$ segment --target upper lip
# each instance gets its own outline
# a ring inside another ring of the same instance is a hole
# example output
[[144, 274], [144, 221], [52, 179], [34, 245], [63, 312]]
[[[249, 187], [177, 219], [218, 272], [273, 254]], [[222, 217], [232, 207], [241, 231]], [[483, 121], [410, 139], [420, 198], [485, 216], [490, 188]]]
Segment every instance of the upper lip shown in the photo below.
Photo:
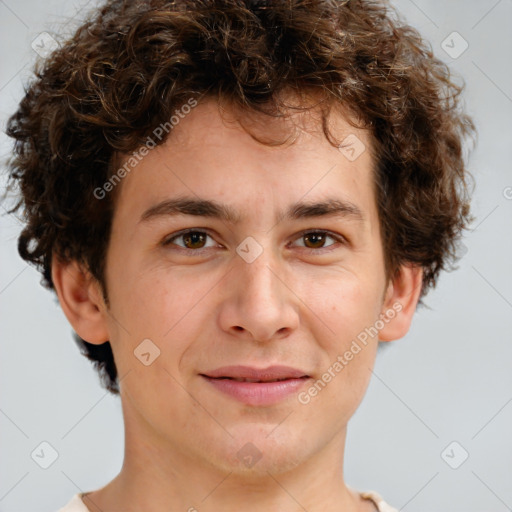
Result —
[[226, 378], [256, 381], [262, 382], [280, 380], [309, 377], [307, 373], [299, 369], [287, 366], [277, 365], [264, 368], [258, 368], [247, 366], [238, 365], [236, 366], [229, 366], [221, 367], [206, 373], [202, 373], [201, 375], [212, 378]]

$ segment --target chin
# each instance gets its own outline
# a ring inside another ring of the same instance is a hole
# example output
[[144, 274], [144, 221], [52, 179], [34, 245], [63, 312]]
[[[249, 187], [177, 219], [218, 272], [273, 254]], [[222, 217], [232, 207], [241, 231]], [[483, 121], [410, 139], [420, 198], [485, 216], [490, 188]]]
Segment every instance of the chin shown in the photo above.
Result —
[[[245, 478], [261, 479], [263, 477], [268, 478], [268, 473], [275, 474], [284, 473], [293, 469], [311, 456], [313, 448], [303, 440], [308, 438], [283, 427], [269, 426], [245, 425], [241, 428], [235, 429], [228, 429], [233, 436], [229, 443], [224, 445], [217, 444], [217, 448], [213, 456], [215, 465], [225, 471], [230, 472]], [[277, 429], [281, 429], [280, 435], [277, 435]]]

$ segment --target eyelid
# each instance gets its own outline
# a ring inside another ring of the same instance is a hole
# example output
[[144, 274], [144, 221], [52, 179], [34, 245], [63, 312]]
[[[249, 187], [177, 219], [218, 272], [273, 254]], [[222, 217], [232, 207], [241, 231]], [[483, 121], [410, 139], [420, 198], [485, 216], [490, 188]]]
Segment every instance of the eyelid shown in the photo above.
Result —
[[[207, 228], [195, 227], [193, 228], [187, 228], [173, 233], [165, 237], [164, 238], [161, 243], [162, 246], [166, 246], [171, 244], [173, 240], [192, 232], [196, 232], [203, 233], [210, 237], [210, 238], [214, 239], [212, 232]], [[177, 246], [178, 248], [188, 252], [193, 252], [197, 253], [210, 248], [203, 248], [194, 250], [181, 247]]]
[[[343, 244], [347, 244], [349, 243], [346, 237], [340, 234], [326, 229], [316, 228], [311, 228], [300, 232], [296, 238], [297, 239], [302, 237], [308, 234], [315, 233], [321, 233], [331, 237]], [[314, 248], [309, 250], [315, 250]], [[308, 249], [310, 248], [305, 248]]]
[[[338, 233], [326, 229], [316, 228], [309, 228], [296, 234], [293, 241], [297, 240], [308, 234], [319, 233], [329, 236], [342, 245], [347, 245], [349, 242], [346, 237]], [[161, 243], [164, 247], [171, 244], [173, 240], [191, 232], [197, 232], [205, 234], [214, 240], [214, 237], [211, 231], [207, 228], [193, 227], [195, 228], [188, 228], [175, 232], [170, 235], [165, 237]], [[301, 247], [301, 249], [318, 253], [331, 251], [331, 246], [316, 248]], [[178, 250], [180, 250], [191, 253], [200, 253], [209, 249], [211, 249], [211, 247], [196, 249], [189, 249], [177, 246]]]

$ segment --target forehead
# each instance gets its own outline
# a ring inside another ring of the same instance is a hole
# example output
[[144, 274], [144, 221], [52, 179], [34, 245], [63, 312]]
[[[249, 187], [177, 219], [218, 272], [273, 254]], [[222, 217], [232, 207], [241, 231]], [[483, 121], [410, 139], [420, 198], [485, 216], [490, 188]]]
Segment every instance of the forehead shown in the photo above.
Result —
[[247, 151], [258, 150], [260, 154], [270, 154], [274, 160], [285, 159], [289, 162], [295, 158], [304, 158], [308, 153], [314, 156], [320, 152], [330, 151], [331, 155], [337, 157], [343, 154], [348, 162], [353, 162], [367, 149], [372, 150], [369, 131], [353, 126], [354, 118], [343, 105], [335, 104], [325, 122], [330, 132], [339, 140], [340, 148], [330, 143], [324, 134], [322, 114], [319, 106], [300, 111], [290, 108], [285, 115], [274, 116], [252, 111], [246, 111], [224, 102], [220, 105], [214, 98], [206, 98], [188, 114], [178, 119], [172, 130], [165, 146], [172, 146], [191, 151], [206, 145], [229, 148], [231, 153], [242, 147]]
[[[315, 204], [321, 199], [338, 199], [360, 211], [362, 217], [370, 219], [374, 209], [373, 160], [370, 136], [366, 131], [353, 127], [341, 112], [333, 110], [328, 121], [333, 134], [343, 144], [341, 149], [333, 146], [325, 137], [319, 112], [315, 111], [295, 114], [288, 118], [272, 118], [259, 114], [248, 115], [238, 111], [221, 108], [216, 101], [210, 99], [199, 104], [178, 119], [166, 141], [148, 152], [123, 181], [118, 206], [122, 210], [128, 207], [140, 216], [163, 201], [186, 196], [227, 205], [233, 219], [246, 220], [273, 210], [274, 221], [278, 221], [291, 211], [290, 205], [297, 205], [302, 198], [302, 203]], [[264, 144], [258, 141], [282, 141], [288, 139], [283, 145]]]

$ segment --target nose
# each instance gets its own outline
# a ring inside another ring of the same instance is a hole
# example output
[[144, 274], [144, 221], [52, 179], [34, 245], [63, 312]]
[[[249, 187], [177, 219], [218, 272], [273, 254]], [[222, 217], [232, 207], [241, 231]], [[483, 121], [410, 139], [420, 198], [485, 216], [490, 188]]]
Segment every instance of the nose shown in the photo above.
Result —
[[284, 266], [279, 264], [277, 258], [272, 258], [270, 249], [266, 249], [257, 259], [249, 263], [242, 258], [237, 258], [226, 282], [219, 317], [220, 326], [226, 332], [238, 337], [258, 342], [266, 342], [288, 336], [299, 326], [299, 298], [294, 294], [289, 273], [285, 270]]

